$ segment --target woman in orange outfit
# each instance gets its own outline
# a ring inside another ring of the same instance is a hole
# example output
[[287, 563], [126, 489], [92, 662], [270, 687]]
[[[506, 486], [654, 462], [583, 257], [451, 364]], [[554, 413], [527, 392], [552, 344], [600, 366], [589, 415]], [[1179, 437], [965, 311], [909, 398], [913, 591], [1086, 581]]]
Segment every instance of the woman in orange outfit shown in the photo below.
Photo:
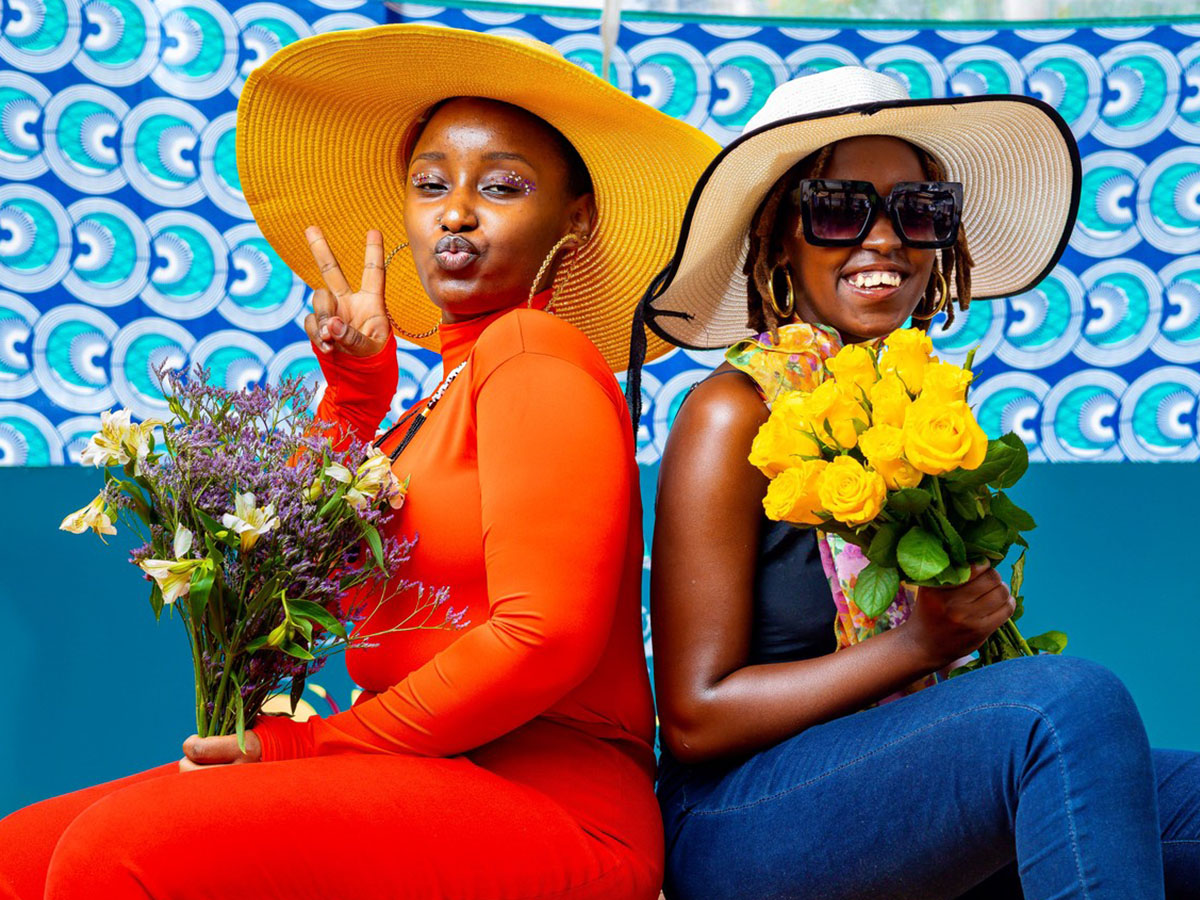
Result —
[[[612, 368], [624, 365], [621, 334], [640, 287], [667, 257], [688, 186], [716, 150], [712, 142], [542, 48], [501, 38], [415, 26], [392, 26], [312, 38], [283, 50], [249, 78], [239, 106], [239, 160], [247, 196], [265, 235], [287, 263], [320, 288], [306, 326], [329, 384], [319, 414], [369, 438], [390, 404], [397, 378], [394, 332], [442, 352], [445, 380], [380, 441], [398, 476], [411, 478], [407, 500], [391, 527], [419, 538], [403, 578], [448, 588], [464, 628], [391, 634], [347, 655], [351, 674], [367, 691], [353, 709], [321, 720], [261, 719], [239, 753], [235, 738], [187, 739], [182, 762], [36, 804], [0, 821], [0, 898], [243, 897], [654, 898], [661, 880], [663, 832], [653, 791], [653, 711], [642, 650], [639, 599], [643, 552], [633, 436]], [[388, 271], [381, 231], [369, 231], [361, 288], [354, 292], [337, 261], [374, 223], [408, 243]], [[411, 610], [411, 594], [381, 602], [370, 629], [383, 631]], [[622, 134], [591, 123], [621, 120]], [[333, 135], [337, 153], [320, 152]]]

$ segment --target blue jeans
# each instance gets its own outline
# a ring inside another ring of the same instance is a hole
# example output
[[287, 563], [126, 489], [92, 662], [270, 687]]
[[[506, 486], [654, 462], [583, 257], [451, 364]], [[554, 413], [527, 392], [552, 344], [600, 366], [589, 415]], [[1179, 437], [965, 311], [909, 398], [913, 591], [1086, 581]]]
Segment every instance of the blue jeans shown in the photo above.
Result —
[[888, 704], [816, 726], [751, 757], [730, 763], [683, 766], [664, 754], [659, 786], [667, 839], [666, 895], [671, 900], [764, 900], [768, 898], [938, 900], [1027, 897], [1031, 900], [1163, 900], [1165, 862], [1167, 898], [1200, 898], [1200, 754], [1150, 750], [1137, 708], [1121, 682], [1103, 667], [1075, 658], [1037, 657], [998, 664]]

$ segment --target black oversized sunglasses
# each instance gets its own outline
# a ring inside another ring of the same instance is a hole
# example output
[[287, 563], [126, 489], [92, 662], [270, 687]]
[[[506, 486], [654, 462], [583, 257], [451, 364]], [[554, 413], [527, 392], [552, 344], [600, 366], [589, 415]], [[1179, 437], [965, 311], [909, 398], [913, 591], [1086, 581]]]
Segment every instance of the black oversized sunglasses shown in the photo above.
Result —
[[897, 235], [905, 245], [920, 249], [946, 248], [956, 244], [961, 220], [963, 185], [956, 182], [898, 182], [886, 198], [881, 197], [871, 182], [827, 179], [803, 179], [791, 194], [793, 202], [799, 207], [805, 240], [810, 244], [822, 246], [851, 246], [861, 243], [868, 234], [881, 208], [888, 213]]

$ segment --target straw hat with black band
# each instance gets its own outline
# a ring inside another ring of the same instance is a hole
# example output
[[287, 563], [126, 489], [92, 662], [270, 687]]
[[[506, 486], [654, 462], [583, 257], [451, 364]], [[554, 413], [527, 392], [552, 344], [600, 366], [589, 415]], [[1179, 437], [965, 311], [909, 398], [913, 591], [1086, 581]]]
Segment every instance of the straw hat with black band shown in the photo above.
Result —
[[[711, 162], [692, 192], [674, 256], [648, 290], [637, 314], [655, 336], [686, 349], [724, 348], [753, 334], [747, 324], [746, 260], [751, 219], [771, 188], [793, 165], [824, 146], [853, 136], [882, 135], [900, 138], [926, 151], [943, 166], [949, 179], [964, 184], [962, 223], [975, 261], [971, 270], [973, 299], [1001, 298], [1027, 291], [1050, 272], [1066, 247], [1076, 216], [1081, 180], [1079, 150], [1066, 122], [1047, 103], [1025, 96], [999, 95], [913, 100], [899, 82], [884, 74], [849, 65], [793, 80], [777, 88], [739, 136]], [[637, 355], [640, 325], [634, 324], [633, 355]]]
[[[237, 160], [245, 197], [267, 241], [293, 271], [315, 288], [323, 284], [303, 232], [307, 225], [320, 225], [342, 267], [359, 258], [368, 229], [381, 229], [388, 249], [405, 241], [403, 210], [407, 172], [404, 150], [421, 118], [437, 101], [462, 96], [490, 98], [522, 107], [556, 127], [579, 152], [592, 179], [598, 213], [595, 231], [577, 256], [569, 282], [554, 293], [555, 314], [587, 333], [615, 370], [627, 365], [628, 320], [648, 281], [668, 260], [692, 184], [720, 147], [696, 129], [633, 98], [540, 43], [433, 26], [404, 24], [316, 35], [285, 47], [249, 75], [238, 105]], [[387, 268], [386, 305], [393, 324], [418, 335], [438, 323], [441, 313], [423, 292], [410, 253], [399, 253]], [[668, 345], [655, 337], [647, 358], [667, 352]], [[416, 342], [437, 351], [437, 333]]]

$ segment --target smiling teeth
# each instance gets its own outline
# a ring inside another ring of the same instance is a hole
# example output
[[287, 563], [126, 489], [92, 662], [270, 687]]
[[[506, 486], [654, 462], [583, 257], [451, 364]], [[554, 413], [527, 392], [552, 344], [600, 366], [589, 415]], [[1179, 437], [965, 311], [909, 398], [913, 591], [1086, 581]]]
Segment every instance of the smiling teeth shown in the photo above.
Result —
[[881, 286], [898, 287], [903, 279], [899, 273], [892, 271], [865, 271], [854, 274], [849, 280], [852, 285], [858, 288], [868, 288]]

